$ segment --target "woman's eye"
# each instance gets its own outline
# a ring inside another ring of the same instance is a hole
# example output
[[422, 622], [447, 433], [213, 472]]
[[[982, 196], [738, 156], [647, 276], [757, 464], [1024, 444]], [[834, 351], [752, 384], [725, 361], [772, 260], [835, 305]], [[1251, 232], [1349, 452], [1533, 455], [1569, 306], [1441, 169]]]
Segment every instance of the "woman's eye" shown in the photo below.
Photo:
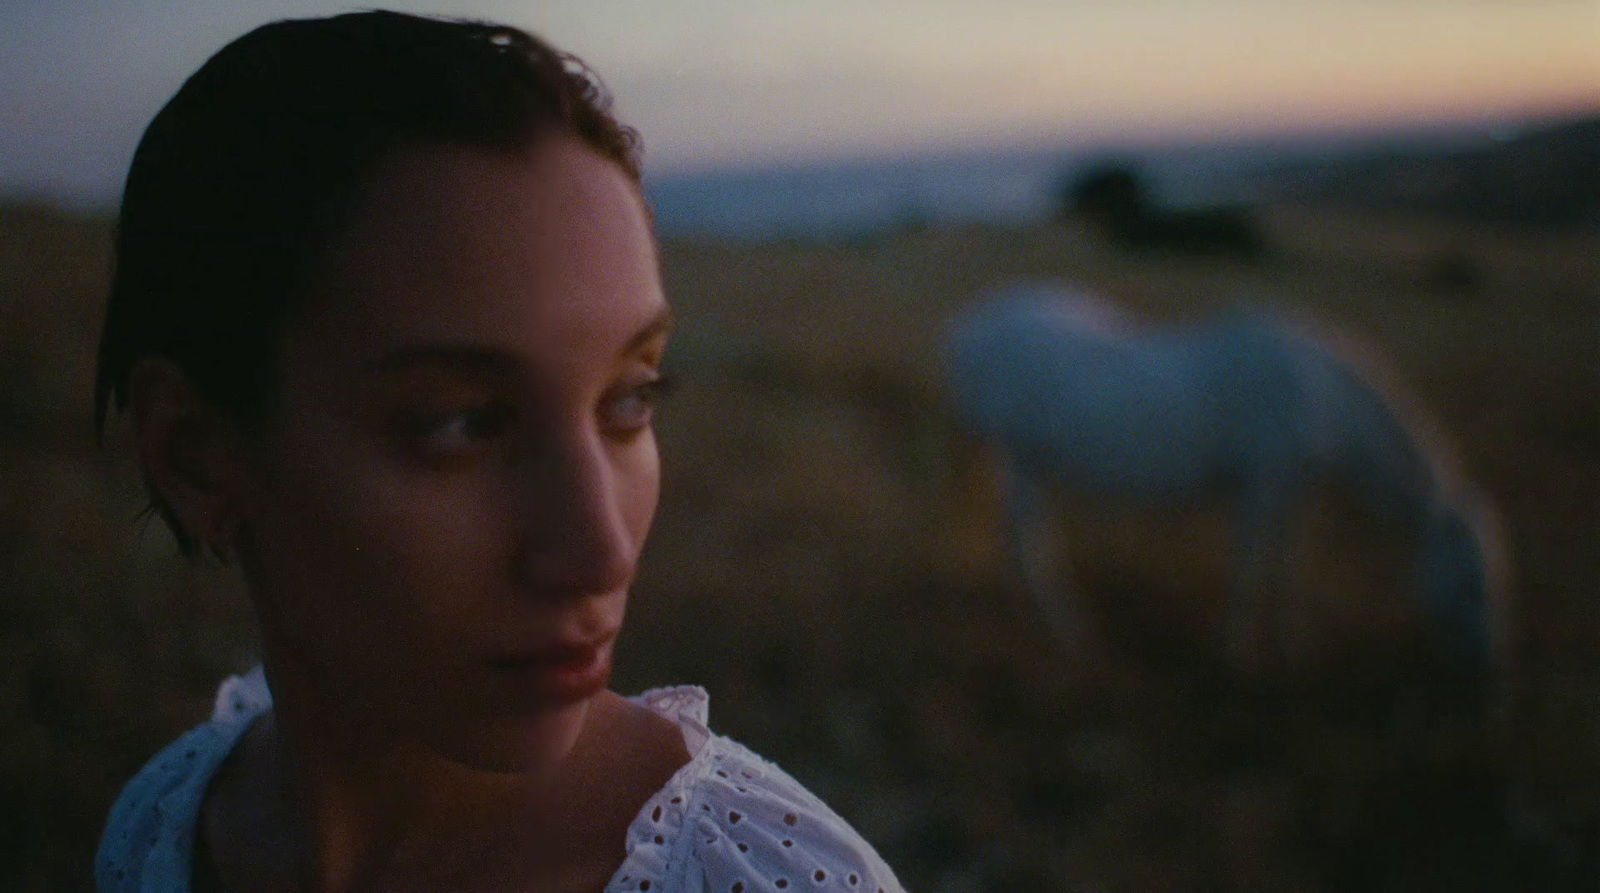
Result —
[[626, 386], [608, 395], [601, 408], [601, 424], [609, 433], [625, 436], [641, 432], [652, 423], [656, 406], [672, 390], [672, 382], [664, 376], [658, 376], [651, 379]]
[[406, 426], [406, 438], [411, 449], [425, 459], [439, 461], [475, 454], [500, 437], [510, 427], [511, 413], [505, 407], [486, 406], [428, 414], [412, 419]]

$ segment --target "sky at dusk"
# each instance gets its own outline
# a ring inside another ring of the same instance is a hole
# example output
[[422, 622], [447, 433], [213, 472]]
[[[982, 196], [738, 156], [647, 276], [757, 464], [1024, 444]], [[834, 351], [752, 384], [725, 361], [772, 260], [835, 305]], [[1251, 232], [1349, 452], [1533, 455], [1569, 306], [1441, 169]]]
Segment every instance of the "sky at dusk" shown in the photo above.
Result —
[[[591, 62], [614, 92], [623, 117], [644, 131], [649, 169], [655, 173], [774, 162], [1020, 146], [1071, 146], [1140, 138], [1242, 138], [1266, 133], [1406, 128], [1448, 121], [1490, 122], [1600, 109], [1600, 0], [775, 0], [399, 0], [390, 8], [493, 19], [531, 28]], [[197, 0], [3, 0], [0, 4], [0, 194], [27, 194], [92, 207], [111, 207], [142, 127], [189, 74], [226, 41], [265, 21], [361, 8], [350, 3], [285, 0], [222, 3]]]

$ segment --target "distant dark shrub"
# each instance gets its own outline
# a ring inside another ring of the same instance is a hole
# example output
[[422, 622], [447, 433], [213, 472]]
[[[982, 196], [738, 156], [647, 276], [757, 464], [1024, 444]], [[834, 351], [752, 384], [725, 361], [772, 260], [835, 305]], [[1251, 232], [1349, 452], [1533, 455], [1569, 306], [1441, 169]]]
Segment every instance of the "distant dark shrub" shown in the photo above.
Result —
[[1067, 184], [1062, 190], [1060, 201], [1063, 214], [1102, 218], [1135, 217], [1146, 213], [1150, 206], [1148, 190], [1140, 175], [1130, 166], [1119, 162], [1108, 162], [1091, 167], [1088, 172]]
[[1058, 196], [1063, 216], [1085, 219], [1106, 239], [1119, 248], [1233, 256], [1254, 259], [1266, 254], [1266, 241], [1253, 213], [1244, 207], [1220, 206], [1190, 209], [1166, 209], [1153, 201], [1142, 176], [1129, 164], [1110, 162], [1091, 167], [1086, 173], [1065, 185]]

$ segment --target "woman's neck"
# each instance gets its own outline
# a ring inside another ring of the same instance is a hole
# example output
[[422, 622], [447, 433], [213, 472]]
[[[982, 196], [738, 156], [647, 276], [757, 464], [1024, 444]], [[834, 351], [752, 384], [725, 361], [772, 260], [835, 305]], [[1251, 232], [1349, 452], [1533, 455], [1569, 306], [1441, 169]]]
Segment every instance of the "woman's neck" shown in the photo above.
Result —
[[243, 741], [228, 793], [216, 799], [232, 806], [206, 818], [224, 887], [229, 889], [227, 865], [278, 875], [272, 889], [347, 891], [416, 885], [416, 889], [531, 888], [526, 878], [553, 879], [550, 889], [600, 889], [624, 857], [627, 827], [643, 804], [689, 757], [679, 728], [664, 719], [606, 691], [580, 706], [570, 744], [558, 752], [547, 748], [521, 772], [486, 772], [449, 759], [413, 740], [372, 740], [350, 730], [313, 723], [320, 717], [298, 701], [296, 687], [273, 678], [276, 707]]
[[575, 778], [586, 774], [590, 718], [604, 719], [607, 709], [594, 710], [595, 699], [561, 707], [540, 718], [538, 733], [529, 735], [524, 763], [506, 772], [477, 768], [344, 705], [328, 703], [321, 690], [291, 673], [271, 673], [276, 708], [266, 744], [285, 818], [301, 826], [300, 839], [310, 846], [317, 890], [338, 891], [362, 888], [365, 876], [384, 874], [415, 857], [517, 829], [539, 829], [563, 812]]

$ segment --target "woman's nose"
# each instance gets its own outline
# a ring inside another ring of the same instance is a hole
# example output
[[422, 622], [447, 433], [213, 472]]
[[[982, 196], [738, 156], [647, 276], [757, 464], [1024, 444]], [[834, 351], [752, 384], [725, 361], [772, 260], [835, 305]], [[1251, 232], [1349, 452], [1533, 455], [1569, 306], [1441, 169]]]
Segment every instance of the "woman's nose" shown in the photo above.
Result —
[[632, 489], [621, 470], [611, 461], [605, 444], [596, 436], [583, 436], [523, 463], [525, 482], [519, 508], [520, 519], [517, 575], [532, 593], [560, 597], [578, 597], [613, 593], [627, 586], [633, 575], [640, 547], [629, 521], [628, 503]]

